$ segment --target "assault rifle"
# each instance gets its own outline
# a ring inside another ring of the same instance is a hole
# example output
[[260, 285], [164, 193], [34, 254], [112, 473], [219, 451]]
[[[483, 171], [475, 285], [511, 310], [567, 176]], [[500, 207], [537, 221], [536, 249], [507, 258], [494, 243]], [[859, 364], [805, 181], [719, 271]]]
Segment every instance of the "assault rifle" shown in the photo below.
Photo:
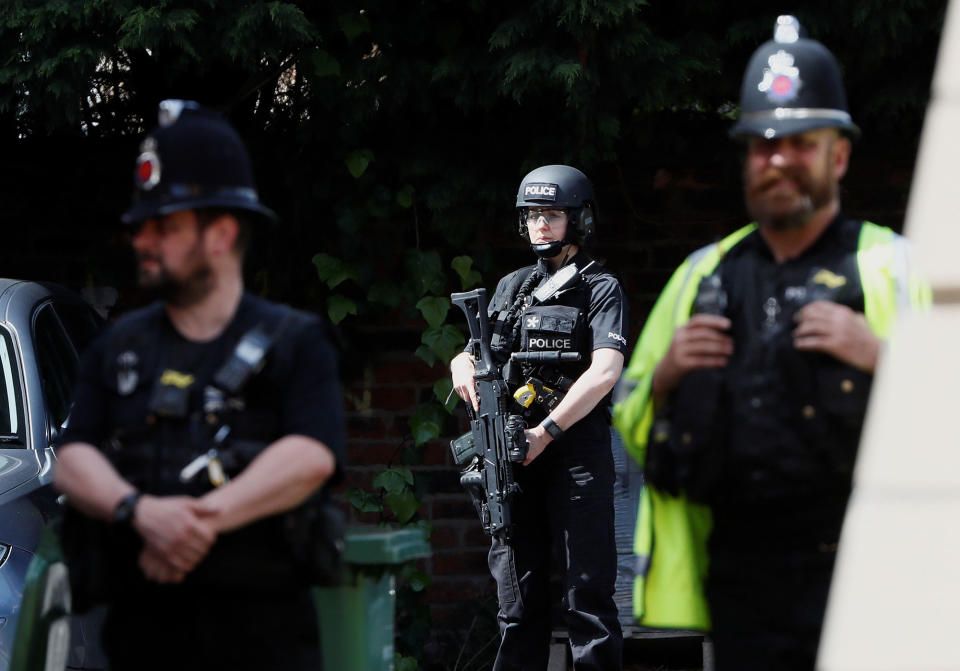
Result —
[[470, 496], [479, 516], [485, 533], [507, 540], [511, 534], [510, 501], [520, 490], [513, 477], [513, 463], [525, 461], [528, 446], [524, 433], [527, 424], [522, 417], [507, 412], [513, 399], [491, 352], [486, 289], [480, 288], [471, 291], [451, 294], [451, 301], [466, 314], [470, 335], [470, 345], [475, 359], [475, 380], [479, 407], [476, 411], [467, 402], [467, 412], [471, 427], [471, 432], [451, 442], [451, 448], [455, 464], [465, 467], [459, 480]]

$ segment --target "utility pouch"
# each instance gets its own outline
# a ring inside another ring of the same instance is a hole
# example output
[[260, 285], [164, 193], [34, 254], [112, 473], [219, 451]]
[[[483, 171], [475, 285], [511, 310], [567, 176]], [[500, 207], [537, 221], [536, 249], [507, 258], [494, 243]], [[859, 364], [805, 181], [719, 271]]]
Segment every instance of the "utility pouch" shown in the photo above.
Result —
[[169, 418], [185, 418], [189, 413], [190, 394], [194, 376], [168, 369], [158, 378], [154, 387], [148, 407], [149, 411], [157, 416]]
[[345, 518], [342, 511], [318, 494], [296, 508], [288, 512], [284, 517], [284, 529], [295, 563], [309, 584], [319, 586], [337, 586], [343, 581], [343, 568], [342, 555], [345, 542], [344, 537]]

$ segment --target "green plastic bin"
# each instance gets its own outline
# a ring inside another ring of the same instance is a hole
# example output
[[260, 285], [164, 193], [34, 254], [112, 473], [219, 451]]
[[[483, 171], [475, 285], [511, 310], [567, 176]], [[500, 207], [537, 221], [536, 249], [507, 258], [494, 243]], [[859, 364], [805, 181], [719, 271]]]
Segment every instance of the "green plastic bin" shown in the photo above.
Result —
[[10, 671], [23, 671], [65, 669], [70, 643], [70, 627], [71, 595], [67, 569], [56, 532], [52, 526], [47, 526], [28, 568], [10, 663]]
[[430, 548], [422, 529], [388, 529], [372, 526], [348, 527], [345, 534], [344, 560], [346, 575], [342, 586], [315, 588], [315, 597], [319, 616], [324, 669], [340, 671], [392, 671], [394, 664], [395, 567], [409, 560], [429, 556]]

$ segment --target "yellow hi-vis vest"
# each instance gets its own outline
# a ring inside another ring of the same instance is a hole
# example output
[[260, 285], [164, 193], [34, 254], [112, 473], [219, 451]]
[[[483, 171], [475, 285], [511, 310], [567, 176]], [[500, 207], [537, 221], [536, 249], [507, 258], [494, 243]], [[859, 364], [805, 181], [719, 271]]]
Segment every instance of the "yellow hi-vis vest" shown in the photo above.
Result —
[[[710, 631], [710, 616], [703, 589], [708, 567], [707, 540], [712, 527], [712, 516], [708, 507], [690, 501], [682, 495], [675, 497], [646, 485], [641, 493], [634, 544], [637, 561], [633, 596], [634, 614], [640, 625]], [[690, 255], [674, 273], [651, 311], [621, 382], [625, 389], [613, 410], [613, 423], [622, 436], [627, 450], [640, 464], [644, 463], [647, 439], [654, 416], [651, 388], [653, 372], [671, 345], [674, 330], [688, 320], [701, 278], [713, 272], [725, 254], [757, 227], [751, 224]], [[930, 305], [930, 289], [911, 274], [907, 241], [888, 228], [864, 221], [858, 240], [857, 264], [864, 295], [865, 315], [872, 330], [880, 339], [888, 336], [899, 310]]]

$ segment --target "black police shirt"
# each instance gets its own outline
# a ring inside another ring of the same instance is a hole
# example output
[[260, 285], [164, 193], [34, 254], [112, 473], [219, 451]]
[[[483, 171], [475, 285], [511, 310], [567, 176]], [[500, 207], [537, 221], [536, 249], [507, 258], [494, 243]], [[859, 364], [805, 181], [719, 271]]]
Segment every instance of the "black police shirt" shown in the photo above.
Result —
[[730, 251], [719, 267], [728, 296], [734, 352], [726, 369], [726, 464], [723, 477], [723, 493], [730, 507], [730, 522], [737, 519], [745, 538], [756, 538], [757, 520], [745, 513], [744, 503], [761, 503], [753, 508], [778, 519], [770, 525], [783, 526], [788, 514], [774, 503], [780, 500], [791, 511], [799, 500], [804, 515], [789, 514], [792, 526], [809, 523], [811, 535], [824, 535], [824, 526], [839, 525], [849, 486], [872, 377], [825, 353], [800, 351], [794, 347], [792, 331], [797, 327], [795, 316], [803, 306], [820, 299], [845, 305], [860, 313], [864, 312], [864, 295], [855, 258], [862, 222], [848, 219], [839, 215], [812, 246], [795, 258], [778, 263], [757, 231], [752, 233]]
[[[587, 341], [579, 349], [587, 358], [583, 370], [588, 366], [590, 353], [598, 349], [609, 348], [627, 355], [628, 303], [618, 279], [607, 269], [598, 263], [590, 264], [592, 259], [586, 253], [579, 251], [570, 262], [577, 266], [584, 281], [578, 290], [563, 294], [547, 304], [571, 305], [582, 301], [585, 307]], [[567, 430], [563, 437], [575, 440], [596, 438], [601, 439], [609, 424], [610, 393], [596, 405], [588, 416]], [[518, 279], [527, 277], [535, 266], [529, 266], [517, 270], [501, 279], [489, 303], [490, 312], [494, 313], [509, 309], [515, 298], [519, 285]], [[546, 268], [546, 261], [541, 260], [542, 267]], [[513, 348], [517, 349], [520, 343], [515, 343]], [[583, 289], [582, 295], [575, 295]]]
[[[244, 293], [234, 317], [220, 336], [208, 342], [189, 342], [176, 331], [159, 302], [123, 316], [93, 343], [83, 355], [75, 395], [76, 402], [60, 444], [83, 442], [100, 447], [123, 476], [148, 493], [164, 494], [177, 493], [177, 485], [171, 482], [183, 467], [210, 445], [211, 435], [225, 423], [234, 431], [228, 438], [261, 440], [266, 444], [289, 434], [305, 435], [324, 443], [336, 457], [337, 471], [330, 485], [341, 477], [344, 452], [343, 407], [335, 355], [319, 318]], [[283, 314], [296, 315], [284, 323], [266, 357], [264, 367], [235, 395], [220, 391], [210, 381], [231, 354], [243, 335], [259, 324], [269, 327], [283, 321]], [[156, 391], [161, 380], [170, 389], [183, 389], [187, 396], [187, 412], [192, 418], [163, 416], [178, 409], [156, 410]], [[130, 456], [132, 442], [149, 440], [161, 445], [151, 448], [168, 465], [160, 470]], [[163, 444], [162, 427], [171, 426], [171, 435], [188, 444]], [[208, 475], [202, 470], [196, 477], [201, 480]]]

